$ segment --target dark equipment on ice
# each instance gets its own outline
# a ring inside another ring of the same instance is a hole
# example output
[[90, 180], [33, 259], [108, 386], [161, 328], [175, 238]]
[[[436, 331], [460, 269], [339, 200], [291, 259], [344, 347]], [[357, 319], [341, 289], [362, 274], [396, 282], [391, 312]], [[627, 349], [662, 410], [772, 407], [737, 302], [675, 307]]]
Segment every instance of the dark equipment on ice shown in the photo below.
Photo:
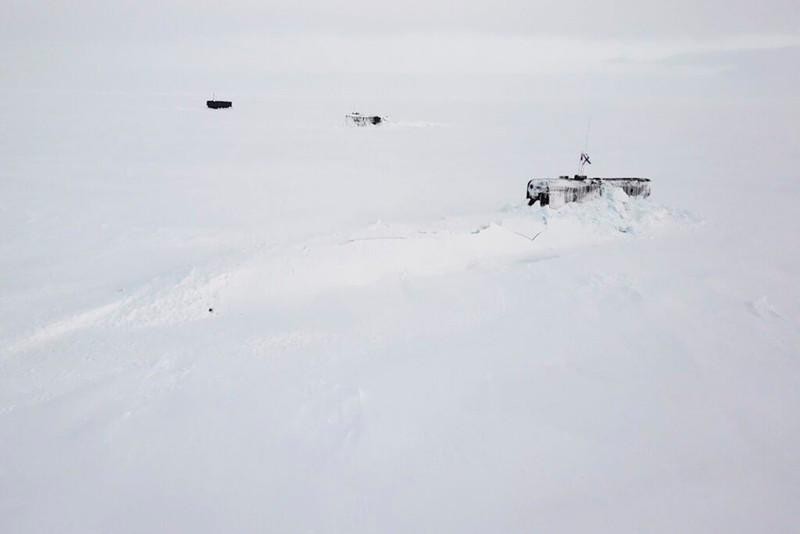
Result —
[[541, 206], [552, 204], [559, 205], [566, 203], [590, 200], [600, 197], [608, 187], [617, 187], [622, 189], [628, 196], [645, 198], [650, 195], [650, 179], [638, 177], [622, 177], [616, 178], [588, 177], [582, 173], [584, 164], [592, 164], [587, 153], [580, 153], [580, 172], [572, 176], [560, 176], [556, 178], [535, 178], [528, 181], [526, 193], [528, 204], [532, 205], [538, 201]]
[[363, 115], [358, 112], [353, 112], [345, 116], [349, 123], [358, 126], [378, 125], [384, 122], [385, 120], [383, 117], [375, 115]]
[[212, 109], [216, 109], [231, 108], [232, 106], [232, 101], [216, 100], [209, 100], [206, 102], [208, 108]]

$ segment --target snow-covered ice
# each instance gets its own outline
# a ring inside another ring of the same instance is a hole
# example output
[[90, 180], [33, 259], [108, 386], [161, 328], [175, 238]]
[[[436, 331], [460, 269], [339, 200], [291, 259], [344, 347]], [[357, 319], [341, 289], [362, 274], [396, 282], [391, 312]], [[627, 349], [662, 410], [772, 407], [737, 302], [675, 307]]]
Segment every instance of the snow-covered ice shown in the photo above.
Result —
[[204, 94], [95, 92], [90, 106], [79, 105], [70, 91], [7, 89], [0, 105], [0, 225], [0, 469], [0, 532], [628, 532], [791, 531], [800, 520], [800, 254], [796, 245], [800, 183], [789, 156], [798, 156], [798, 107], [763, 105], [743, 123], [725, 101], [663, 97], [667, 111], [623, 93], [594, 109], [593, 152], [597, 175], [638, 173], [653, 178], [653, 196], [634, 200], [618, 190], [588, 203], [553, 208], [525, 205], [525, 184], [532, 175], [556, 174], [572, 161], [585, 132], [568, 98], [528, 93], [503, 100], [458, 94], [391, 96], [363, 103], [393, 118], [379, 128], [347, 128], [340, 119], [353, 105], [342, 95], [232, 94], [234, 109], [219, 113], [204, 109]]

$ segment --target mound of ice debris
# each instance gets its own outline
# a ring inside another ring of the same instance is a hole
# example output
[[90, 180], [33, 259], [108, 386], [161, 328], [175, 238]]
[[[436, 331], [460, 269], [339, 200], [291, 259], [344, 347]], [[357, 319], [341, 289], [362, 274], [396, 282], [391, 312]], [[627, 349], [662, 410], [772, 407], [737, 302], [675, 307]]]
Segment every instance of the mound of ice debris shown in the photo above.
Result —
[[600, 198], [588, 202], [567, 204], [555, 209], [549, 206], [541, 207], [537, 204], [529, 208], [517, 208], [511, 211], [513, 215], [500, 221], [504, 226], [522, 231], [539, 233], [537, 240], [540, 246], [558, 248], [589, 244], [611, 240], [630, 235], [650, 235], [677, 224], [697, 222], [696, 218], [689, 213], [664, 207], [649, 199], [631, 198], [620, 188], [607, 188]]
[[167, 325], [210, 318], [207, 302], [225, 302], [228, 308], [238, 304], [246, 306], [266, 300], [270, 302], [310, 298], [332, 291], [373, 285], [380, 282], [461, 272], [471, 269], [492, 269], [520, 261], [551, 257], [566, 249], [649, 235], [695, 221], [690, 215], [665, 208], [645, 199], [632, 199], [619, 189], [594, 201], [569, 204], [557, 209], [523, 205], [509, 207], [493, 213], [444, 218], [432, 223], [387, 223], [379, 221], [356, 232], [328, 234], [297, 242], [255, 250], [236, 260], [195, 267], [176, 283], [151, 283], [130, 292], [116, 300], [65, 321], [57, 322], [12, 346], [14, 350], [20, 350], [59, 334], [81, 328], [85, 323], [100, 324], [110, 327]]
[[445, 218], [432, 223], [389, 223], [380, 221], [355, 232], [322, 236], [255, 256], [240, 269], [230, 275], [230, 284], [247, 293], [247, 288], [260, 287], [267, 296], [316, 293], [335, 288], [369, 285], [388, 278], [437, 275], [525, 257], [551, 254], [556, 250], [638, 235], [649, 235], [693, 220], [691, 216], [665, 208], [645, 199], [632, 199], [616, 188], [613, 193], [591, 202], [571, 204], [561, 208], [517, 206], [492, 213]]
[[206, 318], [209, 314], [198, 306], [192, 306], [192, 312], [180, 309], [183, 302], [194, 303], [193, 292], [201, 296], [210, 294], [231, 304], [313, 296], [350, 287], [369, 286], [380, 282], [453, 273], [475, 268], [491, 268], [515, 261], [548, 256], [567, 248], [591, 245], [611, 240], [652, 234], [693, 220], [690, 216], [670, 210], [643, 199], [629, 199], [621, 190], [592, 202], [571, 204], [560, 209], [519, 206], [488, 214], [444, 218], [431, 224], [393, 223], [377, 222], [358, 231], [327, 235], [279, 247], [271, 247], [254, 254], [240, 264], [228, 266], [222, 271], [194, 272], [186, 284], [179, 284], [180, 295], [161, 294], [140, 313], [132, 309], [126, 310], [126, 318], [146, 317], [148, 322], [170, 322]]

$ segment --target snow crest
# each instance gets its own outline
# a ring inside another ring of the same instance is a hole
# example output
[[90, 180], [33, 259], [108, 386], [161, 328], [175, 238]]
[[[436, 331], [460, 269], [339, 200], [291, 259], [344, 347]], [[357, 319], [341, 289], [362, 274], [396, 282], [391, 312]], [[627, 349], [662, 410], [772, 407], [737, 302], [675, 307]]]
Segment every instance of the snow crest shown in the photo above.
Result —
[[568, 204], [560, 208], [520, 205], [508, 207], [495, 213], [444, 218], [432, 224], [388, 223], [380, 221], [352, 233], [327, 235], [277, 248], [272, 247], [253, 253], [247, 260], [232, 266], [196, 267], [172, 284], [161, 280], [136, 289], [125, 297], [56, 321], [10, 344], [11, 352], [26, 351], [65, 335], [94, 326], [161, 326], [206, 319], [235, 305], [262, 300], [309, 298], [327, 292], [413, 277], [432, 277], [473, 269], [490, 269], [518, 262], [551, 258], [571, 248], [640, 236], [650, 236], [668, 228], [695, 221], [691, 215], [660, 206], [645, 199], [631, 199], [621, 189], [615, 189], [599, 199], [585, 203]]

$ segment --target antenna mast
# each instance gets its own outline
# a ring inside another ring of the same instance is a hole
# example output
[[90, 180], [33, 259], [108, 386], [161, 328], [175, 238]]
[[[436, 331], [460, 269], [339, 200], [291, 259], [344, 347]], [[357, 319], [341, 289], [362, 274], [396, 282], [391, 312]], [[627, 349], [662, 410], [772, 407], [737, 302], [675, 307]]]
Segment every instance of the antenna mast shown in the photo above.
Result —
[[583, 169], [585, 164], [591, 164], [591, 162], [588, 153], [588, 146], [589, 136], [591, 124], [591, 115], [588, 120], [585, 138], [585, 143], [583, 152], [580, 154], [578, 175], [583, 175]]

